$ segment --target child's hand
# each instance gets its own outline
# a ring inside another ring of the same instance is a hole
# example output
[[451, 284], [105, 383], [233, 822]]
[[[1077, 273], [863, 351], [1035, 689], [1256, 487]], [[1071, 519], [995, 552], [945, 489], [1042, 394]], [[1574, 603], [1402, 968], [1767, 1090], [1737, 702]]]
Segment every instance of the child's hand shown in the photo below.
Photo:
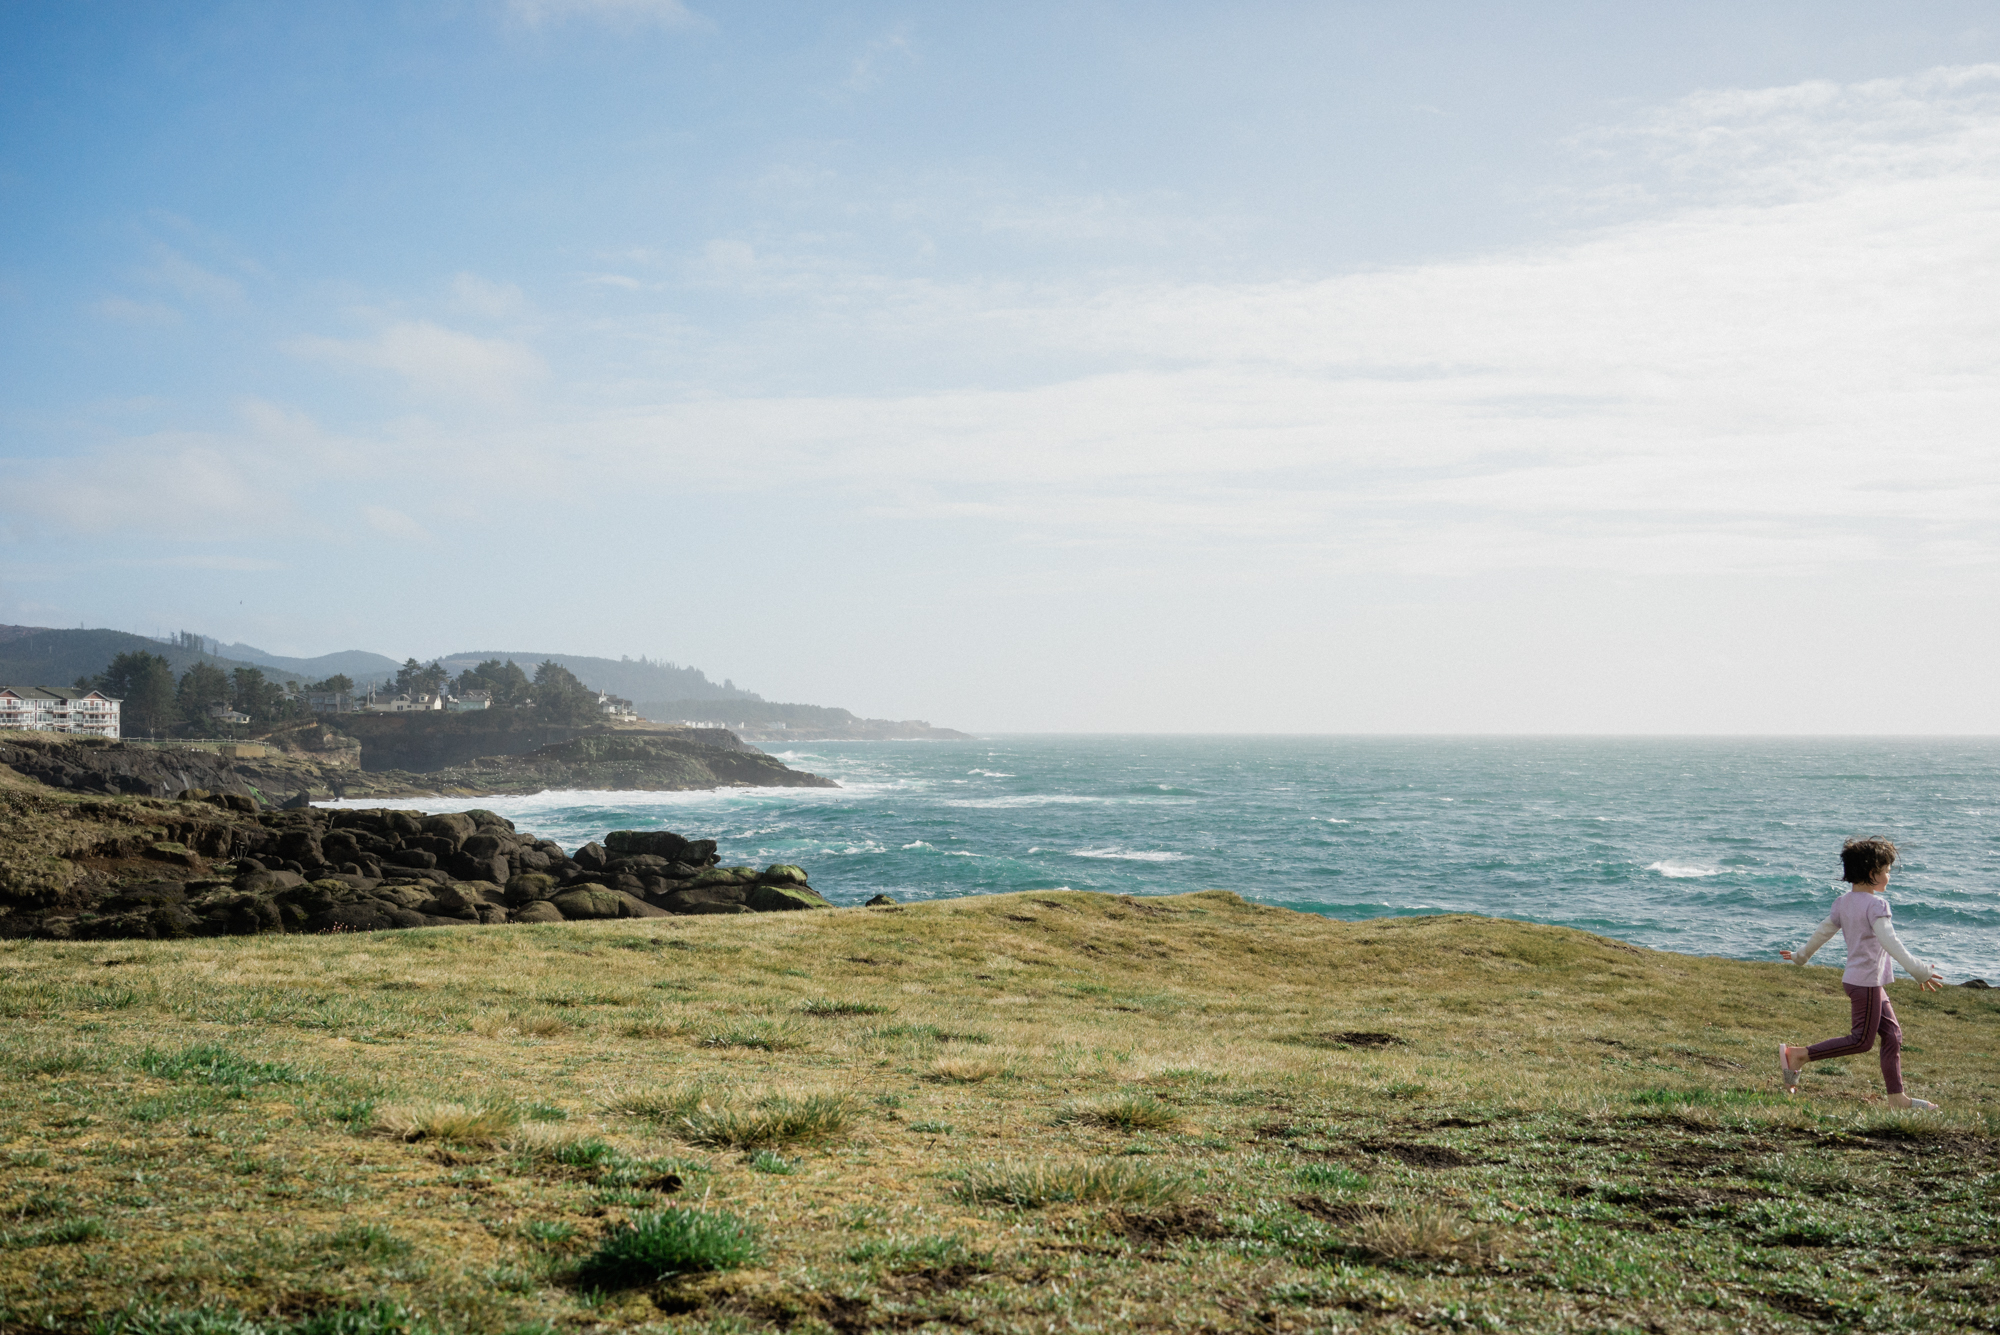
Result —
[[1922, 982], [1921, 986], [1924, 991], [1933, 991], [1940, 990], [1945, 984], [1944, 976], [1934, 970], [1930, 977]]
[[1778, 952], [1782, 958], [1788, 962], [1796, 962], [1794, 952], [1787, 949], [1782, 949]]

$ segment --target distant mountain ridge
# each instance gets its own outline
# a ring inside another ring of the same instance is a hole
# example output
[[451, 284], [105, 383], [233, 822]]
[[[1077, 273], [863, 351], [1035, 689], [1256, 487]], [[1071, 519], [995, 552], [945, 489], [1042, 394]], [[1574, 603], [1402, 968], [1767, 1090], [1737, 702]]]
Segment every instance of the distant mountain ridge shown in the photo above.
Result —
[[218, 645], [214, 651], [217, 655], [260, 666], [308, 681], [320, 681], [335, 675], [345, 675], [358, 682], [393, 678], [401, 663], [386, 656], [362, 650], [339, 651], [312, 658], [292, 658], [275, 655], [246, 644]]
[[227, 672], [240, 668], [259, 668], [272, 680], [310, 680], [297, 672], [271, 668], [263, 663], [226, 657], [132, 633], [108, 629], [64, 629], [0, 625], [0, 685], [69, 687], [80, 677], [91, 677], [103, 671], [118, 654], [142, 651], [166, 658], [176, 676], [198, 662], [207, 662]]

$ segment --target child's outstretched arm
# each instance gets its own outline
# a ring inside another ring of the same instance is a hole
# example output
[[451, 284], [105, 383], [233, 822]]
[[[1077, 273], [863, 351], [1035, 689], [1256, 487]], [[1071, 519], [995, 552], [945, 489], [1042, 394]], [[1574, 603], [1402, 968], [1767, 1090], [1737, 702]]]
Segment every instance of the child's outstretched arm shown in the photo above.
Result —
[[1940, 990], [1944, 983], [1943, 975], [1915, 958], [1900, 940], [1894, 929], [1890, 918], [1886, 915], [1873, 920], [1873, 934], [1893, 958], [1897, 960], [1913, 979], [1920, 980], [1924, 991]]
[[1803, 965], [1840, 930], [1838, 925], [1830, 915], [1818, 927], [1801, 952], [1795, 953], [1788, 950], [1780, 950], [1779, 954], [1786, 960], [1798, 965]]

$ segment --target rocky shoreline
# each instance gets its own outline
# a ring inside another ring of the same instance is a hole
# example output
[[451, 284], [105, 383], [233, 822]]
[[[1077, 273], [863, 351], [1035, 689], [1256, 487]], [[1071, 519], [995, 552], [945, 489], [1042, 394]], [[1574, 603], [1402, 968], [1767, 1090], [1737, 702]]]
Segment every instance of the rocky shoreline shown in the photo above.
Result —
[[0, 872], [0, 937], [51, 939], [152, 939], [296, 932], [307, 933], [830, 908], [798, 866], [721, 867], [714, 840], [690, 840], [670, 831], [613, 831], [571, 854], [484, 809], [433, 815], [389, 809], [256, 810], [253, 798], [235, 793], [197, 793], [169, 803], [130, 800], [75, 804], [78, 829], [111, 824], [113, 829], [56, 858], [42, 858], [37, 877], [16, 858]]
[[719, 729], [650, 731], [600, 730], [544, 745], [524, 753], [479, 757], [433, 772], [369, 770], [320, 758], [313, 751], [248, 744], [235, 757], [210, 750], [160, 747], [49, 734], [0, 734], [0, 765], [52, 788], [77, 793], [167, 798], [192, 789], [239, 795], [268, 806], [327, 799], [468, 798], [529, 795], [550, 790], [692, 791], [728, 787], [838, 787], [834, 781], [793, 768]]

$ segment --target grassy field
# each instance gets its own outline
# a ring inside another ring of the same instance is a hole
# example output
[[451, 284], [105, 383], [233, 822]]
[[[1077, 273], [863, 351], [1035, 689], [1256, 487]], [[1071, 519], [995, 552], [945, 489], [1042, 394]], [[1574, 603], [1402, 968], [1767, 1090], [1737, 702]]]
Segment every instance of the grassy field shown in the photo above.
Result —
[[2000, 1330], [2000, 992], [1896, 986], [1912, 1090], [1947, 1107], [1930, 1117], [1884, 1109], [1873, 1059], [1812, 1067], [1797, 1101], [1776, 1094], [1774, 1046], [1845, 1030], [1837, 972], [1659, 954], [1561, 929], [1453, 915], [1340, 924], [1211, 893], [1150, 900], [1055, 892], [886, 908], [547, 926], [117, 943], [0, 943], [0, 1330], [327, 1335], [396, 1331], [745, 1330]]

